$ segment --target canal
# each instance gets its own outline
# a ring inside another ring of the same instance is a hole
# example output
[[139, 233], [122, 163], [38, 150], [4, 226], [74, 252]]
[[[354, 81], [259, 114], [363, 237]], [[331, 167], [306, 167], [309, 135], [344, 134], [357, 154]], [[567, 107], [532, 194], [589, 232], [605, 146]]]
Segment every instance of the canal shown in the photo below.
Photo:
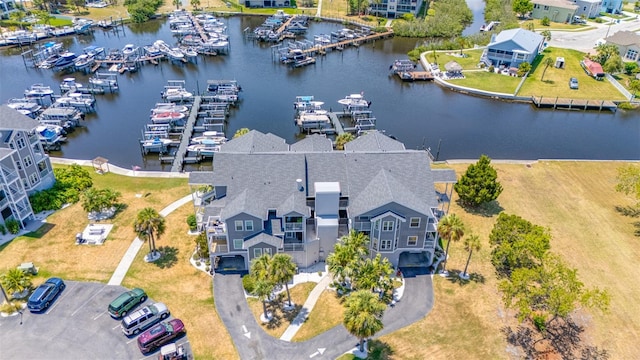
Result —
[[[142, 128], [149, 120], [149, 110], [160, 100], [160, 93], [168, 80], [185, 80], [188, 89], [198, 93], [204, 91], [208, 79], [236, 79], [243, 88], [240, 105], [230, 113], [226, 135], [231, 136], [237, 129], [245, 127], [275, 134], [292, 143], [300, 136], [293, 120], [293, 102], [296, 95], [313, 95], [335, 110], [339, 108], [338, 100], [351, 93], [362, 93], [372, 102], [371, 109], [377, 120], [377, 127], [405, 143], [407, 148], [418, 149], [430, 147], [434, 155], [440, 143], [439, 159], [474, 159], [485, 153], [495, 159], [528, 159], [551, 158], [574, 159], [640, 159], [640, 117], [632, 113], [624, 113], [538, 110], [529, 105], [497, 101], [463, 95], [444, 90], [433, 83], [403, 83], [388, 73], [389, 65], [396, 59], [401, 58], [421, 40], [400, 38], [382, 40], [319, 58], [316, 64], [305, 68], [291, 69], [272, 60], [269, 44], [244, 40], [241, 30], [260, 24], [261, 18], [235, 17], [227, 19], [231, 43], [230, 52], [227, 56], [200, 57], [197, 64], [174, 65], [164, 62], [157, 66], [146, 65], [138, 72], [119, 75], [119, 93], [97, 96], [97, 113], [87, 116], [85, 126], [70, 134], [68, 143], [51, 155], [71, 158], [90, 159], [101, 156], [122, 167], [140, 166], [149, 170], [169, 170], [170, 164], [160, 165], [157, 155], [142, 156], [139, 144]], [[0, 50], [0, 102], [22, 96], [24, 89], [35, 83], [43, 83], [57, 89], [63, 77], [75, 76], [78, 81], [86, 84], [88, 77], [78, 74], [62, 74], [25, 67], [19, 49]], [[175, 42], [165, 22], [156, 21], [130, 27], [119, 33], [96, 30], [93, 35], [61, 39], [71, 51], [81, 52], [84, 47], [93, 44], [110, 49], [120, 48], [129, 43], [141, 46], [162, 39], [171, 44]], [[344, 25], [327, 23], [311, 23], [308, 36], [335, 31]], [[186, 169], [208, 169], [209, 164]]]

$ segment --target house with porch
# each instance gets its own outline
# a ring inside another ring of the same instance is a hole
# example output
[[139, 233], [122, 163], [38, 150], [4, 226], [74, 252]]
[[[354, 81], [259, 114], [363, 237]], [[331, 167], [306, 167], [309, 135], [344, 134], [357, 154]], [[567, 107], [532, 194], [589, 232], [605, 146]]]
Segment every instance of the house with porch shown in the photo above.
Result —
[[485, 50], [481, 57], [481, 61], [485, 62], [487, 65], [500, 66], [517, 68], [521, 63], [525, 62], [532, 63], [538, 54], [544, 47], [544, 37], [534, 32], [519, 28], [514, 29], [505, 30], [496, 35], [492, 35], [491, 41]]
[[412, 14], [417, 17], [419, 11], [423, 4], [423, 0], [384, 0], [380, 1], [369, 1], [369, 8], [370, 14], [377, 16], [394, 19], [395, 18], [401, 18], [405, 14]]
[[13, 0], [0, 0], [0, 18], [3, 19], [7, 19], [9, 18], [11, 13], [16, 11], [19, 9], [18, 8], [15, 1]]
[[574, 4], [577, 5], [577, 10], [576, 8], [575, 16], [581, 16], [587, 18], [593, 18], [597, 17], [600, 13], [602, 6], [602, 0], [573, 0]]
[[572, 19], [576, 14], [578, 7], [575, 3], [569, 0], [531, 0], [534, 6], [530, 16], [535, 19], [539, 19], [548, 18], [550, 21], [564, 23], [570, 23]]
[[[213, 267], [216, 272], [248, 272], [251, 260], [264, 254], [286, 253], [291, 255], [298, 266], [304, 268], [325, 260], [339, 238], [354, 230], [367, 234], [370, 238], [369, 249], [372, 257], [379, 253], [396, 267], [431, 266], [438, 238], [437, 227], [439, 218], [448, 211], [448, 203], [456, 178], [452, 170], [433, 170], [428, 151], [406, 150], [402, 143], [376, 131], [369, 132], [346, 144], [344, 151], [333, 150], [332, 141], [322, 135], [311, 135], [291, 145], [275, 135], [254, 131], [225, 143], [213, 159], [214, 172], [192, 172], [189, 179], [198, 225], [207, 235]], [[438, 192], [434, 183], [439, 183]]]
[[607, 44], [613, 44], [617, 46], [619, 54], [623, 61], [631, 62], [634, 61], [640, 64], [640, 35], [632, 31], [619, 31], [605, 39]]
[[623, 0], [603, 0], [601, 10], [601, 12], [617, 14], [621, 14], [623, 5]]
[[46, 154], [36, 133], [36, 129], [40, 124], [36, 121], [5, 105], [0, 105], [0, 223], [11, 218], [17, 220], [23, 227], [26, 221], [34, 217], [28, 196], [36, 192], [50, 188], [55, 183], [55, 179], [49, 157]]

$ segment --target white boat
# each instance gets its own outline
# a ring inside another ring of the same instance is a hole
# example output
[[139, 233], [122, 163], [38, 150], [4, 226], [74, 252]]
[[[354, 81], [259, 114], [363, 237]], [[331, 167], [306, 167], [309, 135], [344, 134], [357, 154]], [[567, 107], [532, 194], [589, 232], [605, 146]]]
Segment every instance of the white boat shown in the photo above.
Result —
[[100, 87], [117, 88], [118, 86], [117, 81], [116, 79], [108, 78], [103, 78], [93, 77], [89, 79], [89, 83], [96, 86]]
[[74, 61], [74, 65], [76, 69], [81, 70], [87, 69], [94, 65], [95, 63], [95, 58], [90, 56], [86, 54], [80, 54]]
[[39, 114], [42, 109], [42, 106], [35, 102], [29, 99], [25, 98], [15, 98], [9, 100], [7, 105], [11, 108], [16, 110], [24, 115], [34, 118]]
[[297, 96], [294, 104], [294, 108], [298, 111], [302, 111], [320, 109], [324, 102], [320, 101], [315, 101], [313, 96]]
[[86, 47], [83, 49], [83, 53], [91, 57], [95, 57], [93, 58], [100, 56], [104, 54], [104, 49], [103, 47], [93, 46], [94, 45]]
[[66, 140], [67, 139], [63, 136], [67, 134], [62, 127], [57, 125], [41, 125], [37, 126], [35, 130], [39, 140], [44, 145], [52, 145]]
[[122, 54], [126, 57], [128, 57], [137, 53], [138, 49], [134, 44], [127, 44], [123, 47], [122, 52]]
[[187, 149], [190, 152], [194, 152], [202, 156], [209, 157], [213, 156], [215, 153], [220, 151], [220, 145], [214, 144], [194, 144], [188, 146]]
[[151, 57], [155, 57], [163, 55], [162, 50], [161, 52], [160, 48], [155, 45], [147, 45], [143, 47], [143, 48], [147, 56]]
[[42, 84], [34, 84], [27, 90], [25, 90], [25, 96], [30, 97], [37, 97], [50, 96], [55, 92], [48, 86], [46, 86]]
[[79, 89], [83, 87], [83, 85], [79, 83], [77, 83], [74, 77], [64, 78], [60, 85], [60, 89], [63, 91], [68, 91], [74, 89]]
[[296, 118], [296, 124], [302, 129], [318, 129], [327, 128], [331, 127], [331, 121], [326, 110], [311, 110], [300, 112]]
[[196, 50], [192, 48], [184, 48], [182, 49], [181, 49], [184, 55], [185, 56], [189, 58], [197, 57], [198, 54]]
[[219, 145], [225, 143], [227, 140], [223, 133], [215, 131], [206, 131], [200, 136], [192, 137], [191, 142], [193, 144], [204, 144]]
[[163, 93], [162, 96], [165, 100], [170, 101], [189, 101], [193, 99], [193, 93], [189, 92], [183, 88], [179, 88], [167, 87]]
[[161, 123], [170, 123], [179, 120], [183, 119], [185, 116], [185, 114], [180, 112], [174, 112], [171, 111], [167, 112], [163, 112], [157, 113], [151, 116], [151, 121], [156, 124]]
[[72, 65], [77, 57], [76, 53], [70, 52], [66, 52], [61, 54], [59, 59], [53, 64], [54, 67], [59, 68], [63, 68]]
[[155, 108], [151, 110], [152, 115], [154, 114], [166, 112], [176, 112], [185, 113], [189, 110], [187, 106], [179, 105], [169, 102], [171, 103], [157, 103]]
[[87, 94], [83, 94], [75, 92], [70, 93], [66, 96], [61, 97], [56, 100], [56, 104], [60, 104], [63, 106], [70, 106], [82, 109], [88, 109], [92, 107], [95, 103], [95, 99], [91, 95]]
[[181, 49], [179, 48], [172, 48], [167, 52], [167, 56], [172, 60], [181, 61], [184, 59], [185, 55]]
[[155, 137], [150, 139], [144, 140], [141, 141], [142, 147], [148, 152], [163, 152], [170, 143], [174, 142], [170, 139], [166, 138]]
[[48, 56], [48, 57], [38, 64], [38, 68], [44, 69], [48, 69], [52, 68], [57, 61], [62, 57], [59, 53], [55, 53]]
[[371, 102], [364, 99], [363, 94], [352, 94], [348, 95], [343, 99], [338, 100], [338, 104], [339, 103], [349, 108], [359, 107], [364, 108], [368, 108], [371, 104]]

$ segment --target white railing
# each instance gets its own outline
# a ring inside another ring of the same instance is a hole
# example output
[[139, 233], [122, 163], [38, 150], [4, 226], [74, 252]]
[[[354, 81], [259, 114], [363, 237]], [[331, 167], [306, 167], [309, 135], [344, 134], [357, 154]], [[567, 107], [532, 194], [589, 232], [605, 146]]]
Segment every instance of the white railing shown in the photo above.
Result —
[[286, 252], [289, 251], [305, 251], [305, 244], [286, 244], [285, 242], [283, 250]]

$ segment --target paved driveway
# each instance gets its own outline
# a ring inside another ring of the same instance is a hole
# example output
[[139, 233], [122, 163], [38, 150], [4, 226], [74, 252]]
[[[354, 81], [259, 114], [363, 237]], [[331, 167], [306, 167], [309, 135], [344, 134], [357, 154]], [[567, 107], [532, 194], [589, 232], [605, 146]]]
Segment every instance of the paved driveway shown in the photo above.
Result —
[[[357, 343], [357, 339], [348, 333], [344, 327], [340, 325], [306, 342], [287, 342], [272, 337], [264, 332], [261, 327], [257, 324], [244, 296], [240, 275], [230, 275], [216, 274], [213, 283], [215, 294], [214, 298], [216, 307], [235, 344], [241, 359], [245, 360], [264, 359], [334, 359], [353, 348]], [[403, 297], [393, 308], [388, 308], [384, 316], [385, 329], [378, 335], [386, 334], [404, 327], [423, 318], [433, 308], [433, 292], [431, 279], [430, 275], [421, 275], [406, 279], [406, 285]]]
[[[65, 289], [45, 312], [34, 314], [25, 309], [22, 316], [22, 325], [20, 315], [0, 319], [0, 358], [5, 359], [131, 359], [157, 358], [157, 351], [146, 357], [142, 355], [136, 344], [136, 338], [126, 338], [120, 328], [120, 322], [111, 318], [107, 311], [108, 304], [116, 297], [127, 289], [120, 286], [110, 286], [105, 284], [67, 281]], [[184, 343], [188, 340], [183, 336], [178, 343]], [[144, 305], [152, 303], [148, 299]]]

